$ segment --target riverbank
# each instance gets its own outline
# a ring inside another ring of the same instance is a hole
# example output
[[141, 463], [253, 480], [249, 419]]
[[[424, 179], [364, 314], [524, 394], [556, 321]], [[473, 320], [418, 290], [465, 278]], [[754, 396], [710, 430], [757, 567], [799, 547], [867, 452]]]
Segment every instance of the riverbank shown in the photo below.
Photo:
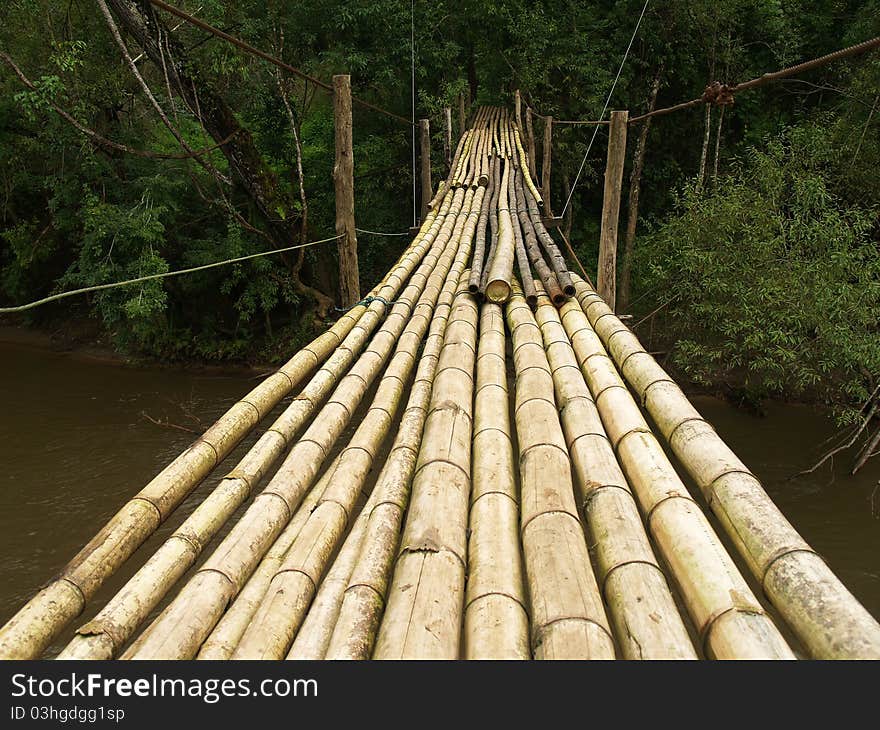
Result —
[[63, 355], [77, 361], [108, 364], [129, 368], [161, 370], [195, 374], [258, 376], [272, 372], [278, 367], [269, 363], [245, 363], [235, 362], [213, 363], [193, 361], [178, 361], [168, 362], [144, 356], [136, 357], [121, 353], [114, 349], [108, 338], [95, 328], [84, 327], [81, 322], [73, 321], [62, 327], [33, 327], [22, 325], [0, 325], [0, 346], [20, 348]]

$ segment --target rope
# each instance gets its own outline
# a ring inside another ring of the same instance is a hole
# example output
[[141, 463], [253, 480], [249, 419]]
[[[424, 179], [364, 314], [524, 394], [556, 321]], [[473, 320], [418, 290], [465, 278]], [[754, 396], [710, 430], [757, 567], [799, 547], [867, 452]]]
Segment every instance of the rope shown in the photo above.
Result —
[[412, 201], [413, 227], [417, 226], [416, 178], [416, 136], [415, 113], [415, 56], [414, 33], [414, 4], [415, 0], [411, 0], [411, 106], [412, 142]]
[[[322, 81], [249, 44], [244, 41], [186, 13], [176, 7], [159, 0], [147, 0], [153, 5], [185, 21], [234, 45], [248, 53], [262, 59], [331, 93], [333, 89], [332, 85]], [[352, 101], [359, 105], [410, 125], [410, 120], [352, 95]]]
[[398, 233], [380, 232], [373, 231], [359, 228], [355, 228], [356, 232], [364, 234], [371, 235], [387, 237], [393, 237], [410, 236], [409, 231], [402, 232]]
[[110, 289], [148, 281], [182, 275], [230, 264], [316, 245], [338, 240], [344, 236], [338, 235], [333, 237], [311, 242], [243, 256], [185, 269], [154, 274], [123, 281], [92, 286], [68, 291], [46, 297], [27, 304], [5, 308], [0, 308], [0, 314], [16, 313], [28, 310], [50, 302], [76, 295], [90, 292]]
[[803, 73], [842, 59], [866, 52], [880, 47], [880, 36], [863, 42], [805, 62], [773, 72], [768, 72], [757, 78], [731, 86], [716, 81], [708, 86], [700, 97], [673, 106], [660, 109], [630, 119], [628, 124], [633, 124], [654, 116], [665, 115], [675, 111], [691, 108], [707, 103], [727, 105], [732, 104], [734, 94]]
[[388, 307], [394, 302], [392, 301], [380, 296], [371, 295], [366, 297], [358, 302], [357, 302], [349, 307], [344, 308], [334, 307], [335, 312], [344, 313], [350, 311], [358, 306], [369, 306], [372, 302], [377, 301], [381, 302], [385, 307], [387, 312]]
[[[646, 0], [634, 30], [607, 97], [602, 111], [599, 117], [599, 121], [603, 121], [617, 83], [619, 79], [647, 9], [650, 0]], [[594, 127], [594, 131], [570, 191], [561, 215], [563, 218], [568, 208], [594, 141], [598, 133], [600, 126], [598, 124]]]

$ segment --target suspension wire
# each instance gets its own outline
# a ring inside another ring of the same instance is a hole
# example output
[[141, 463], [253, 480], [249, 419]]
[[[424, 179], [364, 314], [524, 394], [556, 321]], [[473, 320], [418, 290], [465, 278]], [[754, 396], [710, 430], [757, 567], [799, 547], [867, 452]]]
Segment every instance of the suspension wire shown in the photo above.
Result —
[[[603, 121], [607, 110], [617, 83], [619, 79], [649, 4], [650, 0], [645, 0], [642, 10], [613, 82], [598, 121]], [[598, 124], [594, 127], [594, 131], [576, 176], [561, 214], [563, 218], [568, 208], [591, 149], [599, 130], [600, 126]]]
[[153, 280], [167, 278], [191, 273], [266, 256], [339, 240], [344, 235], [337, 235], [329, 238], [252, 254], [185, 269], [153, 274], [123, 281], [91, 286], [55, 294], [27, 304], [12, 307], [0, 308], [0, 314], [16, 313], [32, 309], [47, 303], [80, 294], [110, 289]]
[[414, 6], [415, 0], [411, 0], [411, 98], [412, 150], [412, 203], [413, 227], [417, 226], [416, 176], [416, 136], [415, 113], [415, 56], [414, 33]]
[[393, 232], [380, 232], [359, 228], [355, 228], [356, 232], [369, 235], [388, 237], [393, 237], [408, 236], [410, 235], [409, 231], [401, 232], [397, 233]]
[[[250, 54], [260, 58], [331, 93], [333, 89], [332, 85], [306, 73], [267, 53], [179, 9], [160, 0], [147, 0], [150, 4], [230, 43]], [[352, 102], [366, 108], [410, 125], [410, 120], [352, 95]]]
[[[829, 54], [789, 67], [772, 72], [768, 72], [759, 77], [733, 85], [720, 84], [708, 86], [700, 97], [668, 107], [652, 111], [630, 119], [628, 123], [633, 124], [643, 121], [649, 118], [701, 105], [705, 103], [719, 103], [719, 95], [723, 94], [725, 98], [724, 103], [732, 103], [733, 94], [761, 86], [771, 82], [778, 81], [816, 69], [836, 61], [880, 48], [880, 37], [876, 37], [858, 44], [844, 48]], [[732, 100], [727, 102], [726, 97]]]

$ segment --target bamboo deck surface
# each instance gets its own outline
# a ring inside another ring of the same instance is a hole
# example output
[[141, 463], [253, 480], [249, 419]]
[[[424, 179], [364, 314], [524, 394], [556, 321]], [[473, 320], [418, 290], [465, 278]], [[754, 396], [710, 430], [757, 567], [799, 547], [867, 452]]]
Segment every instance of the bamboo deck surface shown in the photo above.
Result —
[[[88, 623], [81, 625], [59, 655], [60, 659], [565, 659], [880, 658], [880, 627], [780, 513], [755, 477], [718, 436], [638, 340], [588, 284], [572, 273], [541, 220], [542, 200], [527, 151], [535, 148], [503, 108], [481, 107], [458, 144], [447, 179], [441, 183], [418, 234], [371, 295], [245, 397], [123, 507], [69, 565], [0, 629], [0, 658], [38, 658], [85, 609], [100, 587], [214, 470], [230, 469], [212, 492]], [[224, 463], [235, 444], [255, 428], [262, 436], [237, 465]]]

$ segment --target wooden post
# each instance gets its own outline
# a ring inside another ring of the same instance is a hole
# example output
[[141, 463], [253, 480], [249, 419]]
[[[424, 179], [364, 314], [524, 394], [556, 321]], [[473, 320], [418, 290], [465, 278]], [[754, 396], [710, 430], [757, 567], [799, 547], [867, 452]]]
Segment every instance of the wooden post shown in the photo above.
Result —
[[452, 126], [451, 107], [444, 107], [444, 151], [445, 171], [448, 172], [451, 166], [452, 150]]
[[466, 127], [466, 117], [465, 96], [464, 92], [459, 95], [459, 137], [464, 134]]
[[553, 116], [544, 117], [544, 133], [541, 182], [542, 186], [541, 193], [543, 200], [545, 211], [549, 213], [551, 208], [550, 203], [550, 183], [552, 152], [552, 136]]
[[536, 165], [536, 161], [535, 157], [536, 153], [535, 141], [533, 123], [533, 114], [531, 108], [527, 106], [526, 111], [526, 131], [527, 151], [529, 166], [529, 170], [532, 180], [537, 180]]
[[515, 93], [515, 120], [517, 127], [521, 135], [523, 131], [521, 113], [521, 97], [520, 90], [516, 88]]
[[597, 292], [613, 311], [616, 303], [616, 267], [619, 213], [626, 148], [628, 111], [612, 111], [611, 116], [607, 160], [604, 187], [604, 197], [600, 238], [597, 278]]
[[420, 119], [419, 124], [421, 179], [421, 207], [420, 220], [424, 221], [427, 216], [428, 210], [428, 205], [433, 196], [431, 177], [430, 131], [429, 119]]
[[354, 212], [354, 175], [352, 129], [352, 109], [350, 75], [333, 75], [333, 94], [335, 145], [335, 163], [333, 171], [336, 211], [336, 233], [342, 237], [338, 240], [340, 305], [349, 308], [361, 300]]

